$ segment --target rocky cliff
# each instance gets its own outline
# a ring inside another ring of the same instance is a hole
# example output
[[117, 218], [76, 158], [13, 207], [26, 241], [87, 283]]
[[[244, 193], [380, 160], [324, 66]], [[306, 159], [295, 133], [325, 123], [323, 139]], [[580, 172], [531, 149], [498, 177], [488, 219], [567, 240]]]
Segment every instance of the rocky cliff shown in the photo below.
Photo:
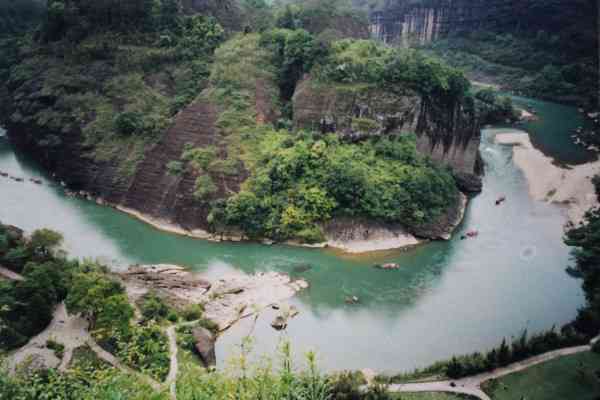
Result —
[[[102, 140], [118, 140], [119, 150], [107, 156], [98, 156], [105, 143], [90, 144], [83, 124], [65, 122], [56, 128], [39, 118], [41, 114], [62, 109], [65, 100], [58, 91], [54, 93], [44, 89], [50, 78], [43, 73], [24, 83], [5, 98], [0, 109], [6, 109], [6, 118], [2, 118], [10, 139], [20, 148], [34, 157], [59, 180], [66, 184], [70, 192], [97, 199], [142, 217], [153, 223], [186, 233], [193, 232], [199, 236], [208, 237], [205, 232], [208, 228], [209, 201], [226, 198], [239, 191], [240, 185], [248, 176], [242, 162], [236, 159], [235, 173], [228, 173], [225, 169], [211, 168], [203, 172], [183, 162], [180, 169], [175, 173], [169, 169], [169, 162], [182, 162], [182, 155], [187, 148], [208, 149], [214, 153], [215, 163], [226, 163], [233, 159], [228, 148], [227, 137], [219, 123], [220, 116], [226, 112], [223, 105], [212, 96], [210, 86], [194, 101], [171, 118], [170, 124], [158, 139], [142, 142], [141, 147], [134, 144], [139, 138], [108, 137]], [[279, 117], [272, 102], [277, 89], [273, 81], [245, 76], [250, 102], [248, 112], [257, 125], [273, 122]], [[198, 199], [195, 195], [198, 185], [197, 180], [200, 175], [208, 175], [215, 186], [208, 199]], [[156, 90], [164, 85], [159, 79], [147, 79], [147, 84]], [[129, 171], [124, 173], [126, 164]], [[115, 98], [115, 103], [122, 100]]]
[[412, 132], [417, 134], [417, 149], [434, 160], [452, 167], [462, 189], [468, 192], [480, 190], [480, 180], [478, 174], [480, 169], [479, 160], [480, 128], [477, 117], [467, 111], [460, 105], [445, 109], [440, 109], [414, 92], [407, 91], [406, 95], [399, 96], [370, 85], [360, 84], [356, 85], [328, 84], [314, 81], [309, 76], [299, 83], [293, 98], [294, 123], [297, 128], [307, 128], [329, 132], [334, 132], [351, 141], [357, 141], [372, 135], [385, 135]]
[[576, 24], [578, 20], [587, 20], [584, 10], [594, 1], [582, 0], [445, 0], [387, 0], [383, 10], [373, 12], [371, 16], [371, 33], [383, 41], [404, 44], [424, 44], [436, 39], [448, 36], [449, 33], [469, 32], [481, 29], [506, 32], [515, 32], [519, 31], [534, 32], [541, 30], [552, 32], [563, 29], [565, 25]]

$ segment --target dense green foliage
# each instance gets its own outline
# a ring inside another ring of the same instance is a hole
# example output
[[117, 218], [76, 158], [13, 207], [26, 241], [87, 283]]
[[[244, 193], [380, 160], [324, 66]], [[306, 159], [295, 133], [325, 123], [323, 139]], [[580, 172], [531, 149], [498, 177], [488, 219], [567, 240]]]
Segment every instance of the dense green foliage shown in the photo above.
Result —
[[465, 69], [474, 79], [491, 80], [505, 88], [532, 97], [589, 105], [593, 107], [597, 106], [598, 86], [598, 65], [597, 52], [591, 51], [597, 47], [590, 41], [586, 52], [570, 48], [582, 45], [571, 41], [570, 37], [544, 31], [540, 31], [536, 34], [525, 34], [497, 33], [486, 31], [479, 31], [463, 36], [457, 36], [435, 42], [429, 48], [454, 66]]
[[260, 44], [270, 50], [272, 57], [272, 63], [277, 69], [278, 73], [277, 77], [281, 96], [284, 101], [289, 101], [292, 97], [297, 84], [304, 74], [310, 71], [314, 65], [318, 60], [326, 55], [328, 50], [323, 43], [319, 43], [314, 36], [302, 29], [293, 30], [279, 29], [262, 33]]
[[32, 376], [9, 377], [5, 371], [0, 371], [0, 399], [21, 400], [113, 400], [117, 399], [140, 400], [164, 400], [168, 398], [166, 394], [157, 392], [134, 376], [123, 373], [116, 369], [104, 365], [96, 360], [83, 358], [70, 368], [68, 372], [63, 373], [53, 370], [43, 371]]
[[153, 321], [149, 321], [142, 325], [132, 327], [126, 335], [122, 336], [117, 335], [117, 353], [120, 359], [133, 368], [149, 375], [159, 381], [163, 381], [168, 374], [170, 362], [169, 358], [167, 337], [159, 326]]
[[186, 364], [177, 383], [177, 398], [187, 400], [225, 400], [233, 397], [240, 400], [270, 399], [281, 400], [391, 400], [390, 395], [382, 388], [369, 388], [361, 393], [358, 392], [358, 384], [365, 384], [361, 374], [344, 375], [343, 379], [336, 376], [330, 377], [321, 374], [316, 365], [316, 357], [314, 353], [307, 353], [307, 368], [299, 371], [293, 364], [291, 356], [291, 349], [288, 343], [283, 343], [281, 347], [280, 362], [275, 366], [269, 361], [254, 365], [249, 364], [246, 353], [242, 353], [239, 357], [232, 360], [229, 368], [222, 372], [206, 374], [200, 368], [190, 364]]
[[573, 275], [583, 280], [583, 288], [586, 300], [586, 306], [581, 309], [575, 323], [577, 329], [591, 336], [596, 335], [600, 329], [600, 209], [593, 209], [588, 212], [585, 217], [584, 223], [567, 231], [565, 241], [566, 244], [574, 247], [572, 252], [574, 261], [574, 265], [567, 270]]
[[460, 70], [453, 68], [436, 58], [426, 56], [421, 52], [409, 49], [394, 49], [380, 45], [372, 41], [358, 40], [342, 40], [333, 44], [330, 56], [317, 72], [321, 79], [344, 83], [352, 83], [361, 82], [379, 85], [384, 89], [400, 95], [406, 94], [408, 90], [414, 90], [428, 100], [440, 103], [447, 103], [460, 100], [466, 95], [470, 85], [468, 81]]
[[18, 34], [30, 29], [40, 22], [44, 13], [44, 2], [41, 0], [21, 0], [15, 1], [5, 0], [0, 3], [0, 36]]
[[[127, 181], [131, 177], [147, 146], [155, 142], [170, 124], [172, 116], [193, 100], [206, 85], [213, 53], [224, 37], [223, 29], [213, 18], [200, 15], [184, 16], [176, 12], [165, 22], [164, 7], [154, 7], [154, 19], [162, 21], [147, 28], [134, 20], [127, 20], [126, 31], [120, 32], [111, 21], [102, 20], [109, 14], [120, 24], [119, 8], [109, 8], [111, 2], [62, 2], [58, 0], [50, 3], [46, 39], [53, 41], [47, 45], [28, 39], [12, 39], [0, 42], [0, 47], [6, 50], [7, 58], [0, 61], [0, 75], [8, 77], [6, 88], [15, 100], [8, 111], [7, 119], [10, 124], [26, 124], [33, 143], [42, 148], [47, 158], [52, 159], [67, 145], [62, 138], [75, 130], [80, 130], [89, 153], [81, 155], [102, 162], [110, 161], [118, 165], [116, 181]], [[69, 16], [54, 22], [53, 8], [64, 9]], [[95, 10], [94, 7], [109, 7], [103, 11]], [[41, 90], [32, 95], [32, 86]], [[37, 125], [41, 129], [30, 129]]]
[[[146, 372], [159, 380], [163, 380], [168, 371], [169, 362], [166, 336], [154, 321], [168, 317], [169, 309], [153, 294], [147, 296], [141, 307], [145, 320], [139, 325], [132, 325], [134, 310], [130, 304], [123, 286], [108, 273], [106, 267], [87, 261], [81, 262], [68, 260], [56, 247], [63, 241], [61, 234], [45, 229], [37, 230], [28, 238], [21, 237], [20, 231], [0, 224], [0, 263], [22, 273], [24, 279], [15, 281], [0, 280], [0, 350], [6, 351], [22, 345], [31, 337], [43, 330], [50, 323], [56, 304], [64, 300], [70, 314], [80, 314], [88, 320], [90, 331], [99, 342], [133, 368]], [[48, 341], [48, 347], [59, 354], [65, 349], [60, 344], [60, 338]]]
[[[304, 29], [323, 38], [327, 38], [340, 39], [344, 37], [350, 36], [354, 37], [358, 35], [365, 37], [368, 20], [367, 14], [358, 8], [353, 7], [351, 0], [284, 0], [282, 5], [276, 7], [275, 14], [275, 24], [277, 28], [292, 29]], [[336, 22], [345, 26], [339, 26], [335, 24]]]
[[215, 220], [225, 219], [230, 225], [239, 226], [251, 237], [265, 236], [277, 239], [299, 238], [309, 242], [321, 241], [322, 237], [318, 223], [329, 220], [333, 215], [366, 216], [377, 220], [402, 223], [409, 227], [414, 227], [433, 220], [446, 210], [457, 199], [457, 191], [450, 173], [433, 165], [416, 152], [414, 136], [404, 135], [394, 139], [373, 140], [359, 144], [344, 144], [335, 136], [315, 136], [308, 134], [300, 134], [295, 137], [285, 132], [273, 132], [265, 135], [260, 147], [261, 151], [256, 169], [243, 191], [229, 200], [223, 209], [217, 209], [212, 213], [222, 213], [223, 217], [213, 216]]
[[24, 344], [28, 339], [41, 331], [51, 320], [55, 305], [65, 298], [70, 280], [70, 272], [76, 267], [76, 263], [69, 262], [55, 250], [63, 239], [59, 234], [45, 229], [34, 232], [30, 238], [21, 237], [19, 231], [0, 224], [0, 264], [23, 274], [24, 280], [20, 281], [0, 280], [0, 350], [8, 350]]
[[486, 124], [494, 124], [510, 122], [518, 119], [519, 118], [518, 114], [513, 105], [511, 97], [505, 96], [499, 96], [495, 90], [488, 88], [486, 88], [478, 91], [474, 94], [475, 102], [480, 120]]
[[527, 331], [523, 332], [521, 336], [515, 339], [510, 343], [504, 339], [501, 344], [485, 353], [476, 352], [468, 355], [456, 356], [449, 360], [437, 362], [427, 368], [406, 374], [399, 374], [391, 377], [382, 375], [378, 376], [378, 380], [387, 383], [400, 383], [432, 376], [444, 376], [451, 379], [456, 379], [477, 374], [488, 371], [514, 363], [536, 355], [561, 348], [585, 344], [589, 338], [575, 331], [572, 327], [566, 326], [559, 333], [554, 329], [527, 337]]
[[66, 301], [67, 310], [72, 314], [81, 313], [90, 321], [90, 328], [98, 338], [113, 340], [115, 332], [126, 336], [130, 331], [130, 321], [133, 316], [133, 309], [129, 303], [123, 287], [120, 283], [108, 276], [105, 269], [91, 263], [84, 263], [79, 270], [73, 274], [71, 286]]

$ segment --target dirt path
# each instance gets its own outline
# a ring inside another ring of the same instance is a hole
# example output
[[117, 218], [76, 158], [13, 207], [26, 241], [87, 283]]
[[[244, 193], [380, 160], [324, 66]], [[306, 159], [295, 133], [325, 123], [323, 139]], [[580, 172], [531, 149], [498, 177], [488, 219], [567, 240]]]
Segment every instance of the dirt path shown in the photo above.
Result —
[[[68, 314], [64, 302], [59, 304], [54, 312], [52, 321], [46, 329], [31, 339], [27, 344], [16, 351], [9, 358], [8, 367], [11, 374], [15, 372], [18, 366], [29, 359], [37, 359], [36, 364], [42, 364], [48, 368], [56, 368], [62, 372], [66, 371], [70, 364], [74, 350], [87, 344], [98, 357], [113, 366], [127, 373], [135, 375], [150, 385], [154, 390], [161, 390], [161, 385], [151, 378], [124, 365], [114, 356], [100, 347], [89, 333], [87, 321], [81, 317]], [[58, 358], [53, 351], [47, 348], [47, 341], [51, 339], [65, 346], [62, 359]]]
[[164, 384], [168, 385], [171, 397], [176, 400], [176, 382], [178, 371], [178, 361], [177, 354], [178, 350], [176, 334], [175, 330], [176, 326], [172, 324], [166, 331], [169, 343], [169, 347], [170, 365], [169, 373]]
[[[68, 315], [64, 303], [60, 303], [57, 307], [53, 314], [53, 318], [49, 326], [39, 334], [31, 339], [27, 344], [13, 353], [9, 360], [9, 370], [12, 374], [17, 366], [31, 357], [35, 357], [46, 366], [56, 368], [62, 371], [66, 370], [70, 362], [72, 355], [74, 349], [85, 344], [90, 337], [87, 331], [87, 321], [76, 316]], [[64, 351], [62, 360], [57, 358], [53, 351], [47, 348], [46, 345], [48, 340], [53, 340], [64, 345]]]
[[[491, 400], [489, 396], [481, 389], [481, 385], [488, 380], [495, 379], [526, 369], [535, 365], [543, 363], [559, 357], [575, 354], [591, 350], [591, 345], [586, 345], [560, 349], [529, 358], [492, 371], [456, 380], [448, 380], [432, 382], [397, 384], [389, 385], [389, 390], [393, 392], [445, 392], [465, 394], [473, 396], [483, 400]], [[589, 343], [593, 343], [599, 339], [595, 338]]]

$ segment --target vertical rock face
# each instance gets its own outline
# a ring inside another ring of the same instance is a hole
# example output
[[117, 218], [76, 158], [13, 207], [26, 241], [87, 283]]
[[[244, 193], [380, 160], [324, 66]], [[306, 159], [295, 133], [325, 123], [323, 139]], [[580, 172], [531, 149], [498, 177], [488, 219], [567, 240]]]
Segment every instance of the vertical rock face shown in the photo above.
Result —
[[415, 44], [424, 44], [454, 32], [467, 32], [483, 29], [495, 31], [529, 31], [534, 32], [538, 30], [555, 31], [561, 27], [557, 25], [557, 17], [562, 21], [558, 25], [564, 25], [565, 21], [575, 22], [582, 17], [583, 4], [575, 4], [570, 0], [424, 0], [420, 1], [406, 0], [388, 0], [383, 10], [372, 13], [370, 30], [374, 36], [387, 43], [394, 42], [402, 45]]
[[415, 93], [398, 96], [374, 87], [360, 87], [317, 83], [306, 77], [298, 86], [293, 98], [295, 127], [334, 132], [349, 140], [358, 140], [370, 136], [412, 132], [417, 133], [417, 149], [434, 160], [451, 166], [455, 171], [475, 176], [478, 170], [480, 135], [479, 123], [476, 116], [467, 112], [458, 104], [452, 107], [442, 108], [435, 106]]

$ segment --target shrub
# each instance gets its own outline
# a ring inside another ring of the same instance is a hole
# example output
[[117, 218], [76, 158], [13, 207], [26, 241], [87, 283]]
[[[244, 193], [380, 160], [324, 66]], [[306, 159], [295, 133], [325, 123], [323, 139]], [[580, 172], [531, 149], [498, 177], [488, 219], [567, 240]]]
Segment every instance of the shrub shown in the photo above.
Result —
[[204, 312], [204, 306], [201, 304], [193, 304], [188, 306], [181, 312], [181, 314], [182, 318], [187, 321], [192, 321], [197, 320], [201, 318]]
[[201, 175], [196, 179], [195, 184], [194, 191], [193, 195], [195, 199], [200, 200], [205, 200], [215, 193], [216, 193], [218, 189], [209, 175]]
[[[448, 171], [432, 164], [416, 152], [415, 137], [411, 135], [403, 135], [395, 140], [371, 140], [356, 144], [345, 143], [335, 136], [292, 135], [286, 132], [265, 132], [257, 149], [257, 162], [250, 178], [246, 181], [245, 190], [228, 199], [224, 211], [226, 224], [242, 229], [249, 237], [270, 237], [276, 240], [296, 238], [310, 242], [322, 241], [319, 225], [336, 215], [357, 216], [393, 223], [401, 223], [410, 229], [434, 220], [457, 201], [456, 184]], [[219, 210], [213, 210], [217, 216]]]
[[363, 393], [360, 387], [367, 383], [361, 372], [352, 372], [346, 371], [334, 375], [330, 378], [331, 392], [333, 400], [363, 400]]
[[176, 328], [177, 338], [177, 344], [183, 349], [193, 352], [195, 351], [195, 341], [193, 337], [192, 332], [193, 327], [188, 325], [189, 326], [179, 326]]
[[170, 311], [168, 315], [167, 316], [167, 320], [171, 322], [176, 323], [179, 319], [179, 318], [178, 314], [174, 311]]
[[117, 340], [118, 356], [128, 365], [150, 375], [157, 380], [162, 381], [166, 378], [169, 368], [169, 362], [168, 343], [167, 338], [157, 324], [151, 322], [149, 324], [132, 328], [130, 334], [123, 336], [118, 336]]
[[308, 244], [312, 244], [321, 243], [326, 240], [325, 235], [319, 227], [309, 227], [300, 230], [294, 234], [297, 238], [301, 241]]
[[143, 128], [143, 119], [142, 115], [136, 112], [122, 112], [115, 117], [114, 122], [114, 127], [115, 131], [121, 134], [126, 135], [131, 135], [140, 132]]
[[214, 334], [216, 334], [219, 332], [219, 328], [218, 324], [211, 320], [206, 318], [202, 318], [198, 321], [198, 325], [210, 331]]
[[188, 162], [195, 169], [199, 171], [207, 171], [209, 166], [213, 161], [216, 157], [216, 149], [212, 146], [204, 148], [195, 148], [187, 144], [182, 156], [182, 160]]
[[182, 162], [178, 161], [170, 161], [166, 166], [168, 174], [174, 176], [178, 176], [182, 174], [184, 170], [184, 165]]
[[371, 133], [376, 132], [379, 128], [379, 124], [374, 120], [367, 118], [353, 118], [351, 124], [352, 130], [356, 132]]
[[147, 320], [154, 320], [159, 321], [163, 319], [167, 318], [170, 312], [169, 308], [162, 299], [153, 292], [150, 292], [143, 298], [140, 307], [141, 312], [143, 317]]
[[64, 352], [65, 347], [62, 343], [56, 342], [56, 341], [52, 339], [48, 339], [46, 342], [46, 347], [50, 349], [51, 350], [53, 350], [57, 357], [57, 358], [62, 359]]

